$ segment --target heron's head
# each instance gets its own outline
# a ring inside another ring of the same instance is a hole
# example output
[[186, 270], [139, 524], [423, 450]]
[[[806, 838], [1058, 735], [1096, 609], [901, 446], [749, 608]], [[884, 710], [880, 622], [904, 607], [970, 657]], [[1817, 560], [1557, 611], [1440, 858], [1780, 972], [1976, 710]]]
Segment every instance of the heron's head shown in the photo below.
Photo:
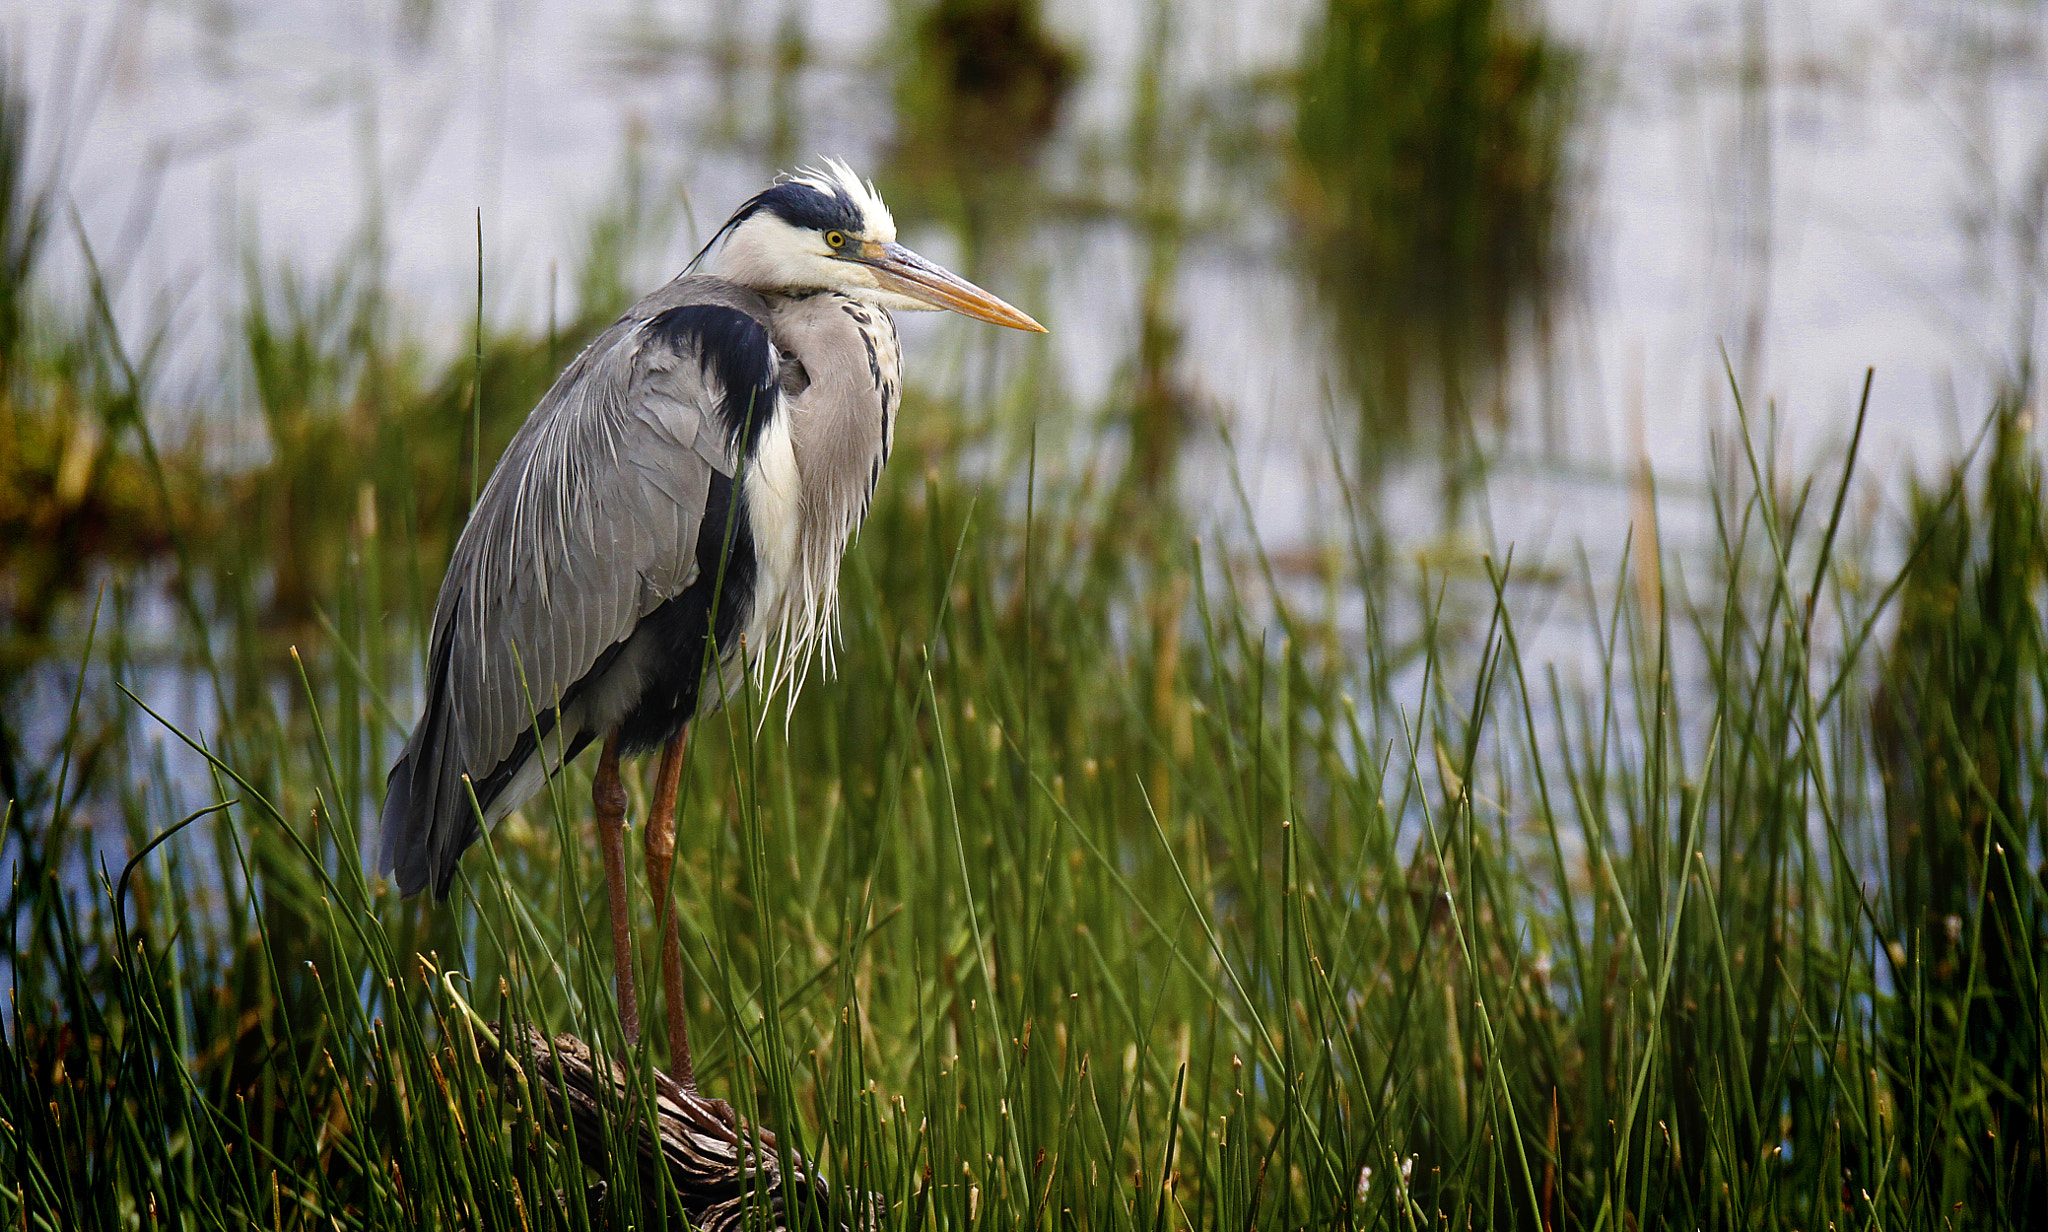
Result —
[[743, 204], [692, 262], [690, 268], [766, 292], [836, 291], [897, 310], [950, 310], [988, 322], [1019, 329], [1045, 332], [1032, 317], [897, 243], [894, 219], [871, 184], [862, 181], [843, 161], [827, 159], [822, 170], [805, 169], [778, 178], [775, 184]]

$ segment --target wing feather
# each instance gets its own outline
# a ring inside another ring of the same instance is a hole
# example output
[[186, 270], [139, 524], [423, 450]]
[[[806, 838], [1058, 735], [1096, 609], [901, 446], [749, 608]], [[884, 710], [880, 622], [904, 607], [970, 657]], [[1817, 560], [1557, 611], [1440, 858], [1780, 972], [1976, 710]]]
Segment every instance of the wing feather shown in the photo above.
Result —
[[[464, 780], [536, 787], [545, 775], [520, 774], [512, 759], [540, 757], [547, 772], [596, 734], [581, 727], [618, 718], [585, 715], [573, 694], [657, 606], [683, 592], [696, 577], [699, 530], [714, 474], [733, 475], [739, 442], [724, 420], [725, 388], [741, 379], [754, 388], [774, 381], [774, 350], [767, 342], [768, 304], [758, 296], [717, 279], [687, 275], [643, 301], [602, 334], [567, 368], [508, 445], [456, 545], [436, 606], [425, 709], [389, 779], [379, 864], [408, 896], [430, 883], [445, 896], [459, 855], [478, 835], [479, 819]], [[720, 332], [660, 327], [669, 310], [697, 306], [725, 307]], [[494, 821], [521, 801], [501, 798], [479, 802]], [[766, 355], [765, 377], [736, 368], [757, 366]]]

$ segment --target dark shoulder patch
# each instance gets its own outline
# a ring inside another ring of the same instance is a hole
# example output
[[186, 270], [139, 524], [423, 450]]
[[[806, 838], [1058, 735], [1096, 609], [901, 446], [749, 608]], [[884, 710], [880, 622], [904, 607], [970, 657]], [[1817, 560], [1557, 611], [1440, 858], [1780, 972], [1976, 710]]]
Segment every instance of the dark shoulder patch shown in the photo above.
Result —
[[765, 327], [748, 314], [724, 305], [696, 304], [668, 309], [647, 320], [647, 332], [679, 353], [695, 350], [703, 374], [715, 383], [721, 422], [744, 456], [751, 454], [764, 427], [778, 410], [778, 369]]

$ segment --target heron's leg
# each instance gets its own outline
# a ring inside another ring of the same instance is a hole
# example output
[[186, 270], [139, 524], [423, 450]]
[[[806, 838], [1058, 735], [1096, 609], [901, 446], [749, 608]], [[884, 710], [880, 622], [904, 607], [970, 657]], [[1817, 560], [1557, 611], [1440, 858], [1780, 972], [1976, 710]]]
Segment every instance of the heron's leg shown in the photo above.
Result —
[[686, 746], [687, 728], [682, 729], [665, 747], [659, 768], [656, 789], [645, 837], [646, 864], [650, 890], [655, 899], [657, 924], [662, 937], [660, 952], [670, 1058], [670, 1076], [689, 1094], [697, 1092], [687, 1034], [687, 1014], [678, 926], [673, 909], [673, 895], [670, 882], [675, 844], [675, 803]]
[[615, 730], [605, 738], [593, 783], [593, 802], [601, 852], [605, 868], [615, 971], [615, 986], [621, 1021], [629, 1045], [638, 1043], [640, 1027], [630, 941], [628, 894], [623, 852], [623, 831], [626, 796], [618, 771], [618, 737]]

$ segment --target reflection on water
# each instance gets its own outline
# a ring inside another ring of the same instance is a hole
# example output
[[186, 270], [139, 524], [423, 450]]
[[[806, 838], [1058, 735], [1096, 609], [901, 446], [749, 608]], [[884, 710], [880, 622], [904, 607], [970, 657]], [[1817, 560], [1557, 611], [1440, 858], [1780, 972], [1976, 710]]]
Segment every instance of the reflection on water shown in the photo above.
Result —
[[893, 211], [907, 219], [935, 217], [961, 224], [974, 251], [993, 226], [1027, 226], [1031, 218], [1018, 207], [1027, 204], [1039, 154], [1051, 135], [1078, 68], [1075, 55], [1047, 32], [1036, 0], [939, 0], [914, 19], [897, 79], [897, 131], [889, 157], [887, 179]]
[[1507, 4], [1491, 0], [1331, 0], [1304, 56], [1288, 196], [1303, 264], [1330, 319], [1335, 353], [1360, 407], [1362, 461], [1368, 466], [1430, 423], [1454, 441], [1471, 431], [1466, 419], [1476, 407], [1506, 413], [1492, 387], [1516, 336], [1537, 319], [1558, 274], [1574, 72], [1571, 59]]

